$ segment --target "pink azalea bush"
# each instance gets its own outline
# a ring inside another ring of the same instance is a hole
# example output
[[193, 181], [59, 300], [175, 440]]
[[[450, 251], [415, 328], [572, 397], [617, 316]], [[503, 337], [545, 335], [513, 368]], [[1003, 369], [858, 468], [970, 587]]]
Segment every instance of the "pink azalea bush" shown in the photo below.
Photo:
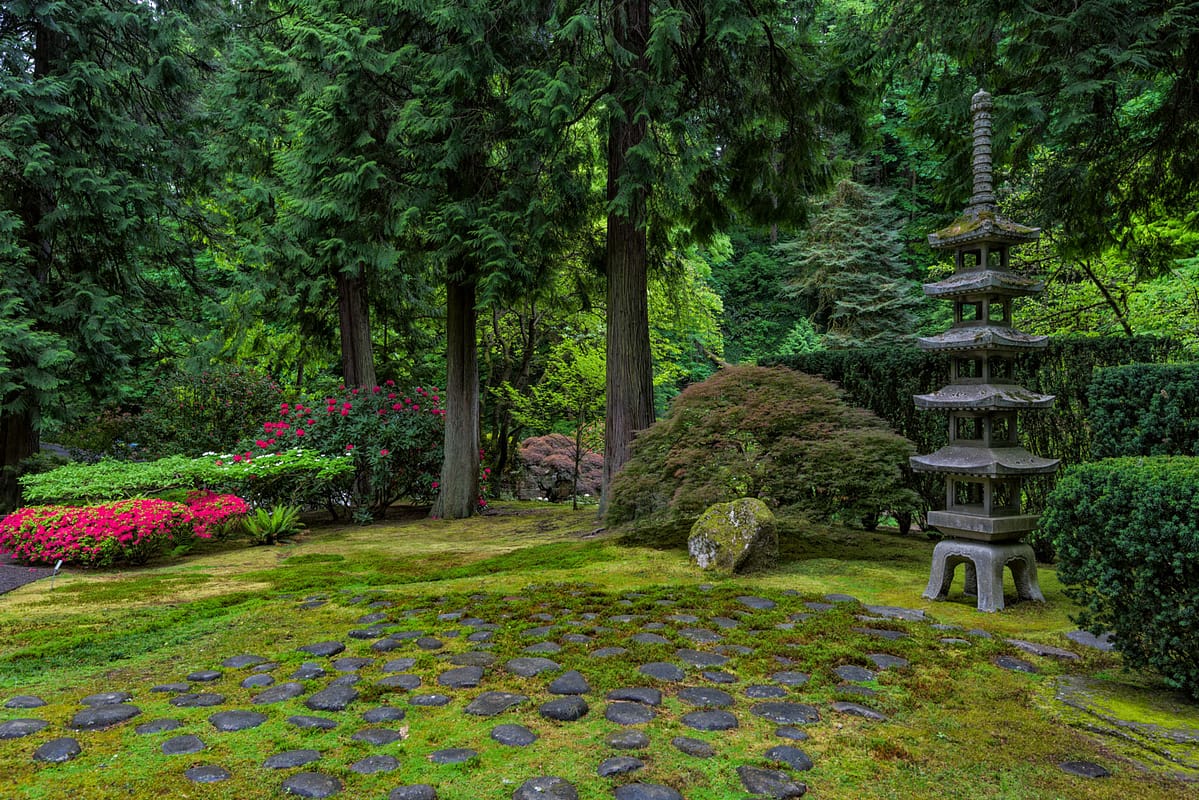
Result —
[[198, 539], [211, 539], [214, 530], [224, 527], [248, 511], [245, 503], [235, 496], [205, 492], [192, 494], [187, 504], [158, 499], [134, 499], [89, 506], [33, 506], [20, 509], [0, 520], [0, 551], [8, 552], [11, 558], [34, 564], [53, 564], [59, 560], [81, 566], [105, 567], [118, 563], [142, 564], [154, 557], [188, 548]]

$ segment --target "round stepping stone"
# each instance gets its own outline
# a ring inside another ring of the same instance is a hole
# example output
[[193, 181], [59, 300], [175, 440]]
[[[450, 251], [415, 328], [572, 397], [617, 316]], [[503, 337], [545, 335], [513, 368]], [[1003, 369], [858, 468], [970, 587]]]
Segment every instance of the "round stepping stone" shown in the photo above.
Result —
[[34, 760], [49, 763], [60, 763], [72, 760], [81, 754], [82, 750], [77, 740], [70, 737], [60, 737], [47, 742], [38, 747], [33, 756]]
[[128, 692], [120, 691], [114, 692], [105, 692], [93, 694], [85, 697], [80, 700], [80, 704], [90, 707], [94, 707], [126, 703], [132, 699], [132, 694]]
[[878, 669], [883, 670], [893, 668], [904, 668], [910, 665], [909, 660], [896, 656], [885, 654], [876, 653], [874, 654], [868, 654], [867, 658], [874, 662]]
[[372, 643], [371, 648], [374, 652], [383, 653], [392, 651], [401, 647], [403, 643], [399, 640], [389, 637], [387, 637]]
[[669, 640], [661, 635], [654, 633], [639, 633], [629, 637], [629, 641], [639, 644], [652, 645], [665, 644], [669, 644]]
[[308, 698], [305, 702], [306, 706], [313, 710], [335, 712], [342, 711], [360, 695], [352, 686], [344, 685], [332, 685]]
[[393, 675], [383, 678], [376, 682], [376, 685], [390, 689], [398, 689], [408, 691], [414, 690], [422, 685], [422, 680], [418, 675], [403, 673], [401, 674]]
[[627, 649], [620, 647], [604, 647], [597, 649], [590, 654], [594, 658], [608, 658], [627, 654]]
[[356, 624], [370, 625], [375, 623], [387, 621], [388, 618], [386, 614], [382, 612], [375, 612], [362, 616], [356, 620]]
[[725, 665], [728, 661], [728, 657], [718, 654], [690, 649], [680, 649], [676, 651], [676, 656], [686, 663], [697, 668], [717, 667]]
[[645, 766], [644, 762], [639, 759], [628, 756], [615, 756], [604, 760], [597, 768], [597, 775], [600, 777], [611, 777], [616, 775], [627, 774], [641, 769]]
[[447, 705], [451, 702], [451, 698], [447, 695], [434, 693], [424, 694], [414, 695], [409, 698], [409, 704], [414, 706], [423, 707], [439, 707]]
[[194, 707], [211, 707], [223, 704], [225, 700], [225, 696], [217, 693], [189, 693], [176, 696], [169, 700], [170, 705], [183, 708]]
[[294, 680], [310, 680], [322, 677], [328, 673], [321, 666], [306, 661], [289, 676]]
[[1069, 774], [1080, 777], [1096, 779], [1109, 777], [1111, 774], [1107, 769], [1098, 764], [1087, 761], [1069, 761], [1059, 764], [1060, 769]]
[[497, 658], [494, 654], [483, 651], [476, 650], [473, 650], [453, 655], [450, 659], [450, 663], [459, 666], [490, 667], [496, 662]]
[[467, 714], [489, 717], [497, 715], [521, 703], [528, 701], [528, 697], [524, 695], [497, 691], [491, 691], [481, 694], [469, 703], [464, 710]]
[[592, 637], [583, 634], [573, 633], [563, 635], [562, 641], [573, 644], [587, 644], [593, 641]]
[[509, 660], [505, 665], [505, 669], [512, 674], [527, 678], [534, 677], [542, 673], [561, 669], [560, 665], [550, 659], [542, 657], [519, 657]]
[[375, 659], [364, 657], [344, 657], [332, 661], [330, 665], [333, 669], [339, 672], [354, 672], [373, 663]]
[[388, 796], [388, 800], [437, 800], [437, 795], [433, 786], [424, 784], [396, 787]]
[[493, 638], [493, 633], [488, 630], [481, 630], [483, 631], [478, 631], [471, 634], [467, 637], [467, 641], [474, 643], [487, 642]]
[[388, 673], [395, 672], [404, 672], [412, 668], [416, 665], [417, 659], [409, 657], [404, 657], [391, 660], [385, 663], [381, 670]]
[[678, 624], [685, 624], [687, 625], [699, 623], [699, 618], [690, 614], [674, 614], [668, 616], [667, 619]]
[[680, 718], [684, 725], [702, 731], [718, 731], [734, 729], [738, 727], [737, 718], [730, 712], [721, 710], [692, 711]]
[[189, 691], [191, 687], [189, 683], [168, 683], [153, 686], [149, 691], [156, 693], [185, 693]]
[[193, 782], [198, 783], [215, 783], [224, 781], [232, 777], [229, 771], [219, 766], [211, 765], [204, 765], [191, 768], [185, 771], [184, 775]]
[[792, 725], [807, 724], [818, 722], [820, 718], [817, 710], [812, 705], [788, 702], [768, 702], [756, 704], [749, 710], [755, 715], [777, 724]]
[[554, 630], [554, 626], [550, 625], [538, 626], [521, 631], [521, 636], [527, 638], [537, 638], [549, 635]]
[[753, 596], [741, 596], [736, 599], [743, 605], [754, 610], [771, 610], [776, 607], [776, 603], [770, 599]]
[[809, 739], [809, 734], [793, 726], [780, 726], [775, 731], [775, 735], [778, 737], [796, 741], [805, 741]]
[[557, 678], [549, 685], [548, 690], [551, 694], [564, 695], [580, 695], [590, 692], [591, 688], [585, 677], [578, 670], [570, 670]]
[[304, 766], [320, 759], [321, 754], [318, 750], [304, 749], [281, 752], [271, 756], [264, 762], [263, 767], [270, 769], [287, 769]]
[[255, 674], [244, 679], [239, 685], [243, 688], [262, 688], [271, 686], [275, 683], [275, 679], [271, 676], [267, 674]]
[[386, 626], [374, 626], [363, 629], [350, 630], [347, 634], [350, 638], [361, 640], [370, 639], [377, 637], [384, 632]]
[[477, 757], [479, 753], [473, 749], [465, 748], [446, 748], [429, 754], [428, 759], [432, 762], [438, 764], [454, 764], [463, 763]]
[[723, 636], [713, 631], [705, 629], [686, 628], [679, 631], [679, 634], [692, 641], [701, 644], [715, 644], [723, 641]]
[[570, 722], [579, 720], [589, 712], [589, 706], [583, 698], [572, 695], [557, 698], [544, 703], [539, 709], [539, 714], [546, 719], [562, 722]]
[[302, 646], [296, 649], [299, 651], [320, 657], [329, 657], [345, 651], [345, 644], [335, 641], [326, 641]]
[[660, 681], [671, 682], [679, 682], [685, 679], [685, 673], [681, 668], [674, 664], [666, 662], [653, 662], [641, 666], [638, 671], [642, 674]]
[[185, 734], [170, 738], [160, 746], [163, 754], [168, 755], [180, 755], [193, 754], [204, 750], [205, 746], [202, 740], [197, 736], [190, 734]]
[[862, 682], [874, 680], [876, 677], [876, 673], [856, 665], [843, 665], [835, 668], [834, 673], [843, 680], [853, 682]]
[[522, 784], [513, 794], [513, 800], [578, 800], [578, 794], [574, 786], [564, 779], [556, 776], [542, 776], [529, 779]]
[[69, 727], [75, 730], [101, 730], [126, 721], [141, 714], [141, 710], [136, 706], [125, 704], [114, 704], [92, 707], [76, 713], [69, 724]]
[[292, 794], [302, 798], [326, 798], [341, 792], [342, 784], [338, 779], [321, 773], [311, 772], [307, 772], [294, 775], [286, 779], [282, 785], [283, 793]]
[[1004, 655], [996, 657], [993, 662], [995, 665], [1008, 670], [1034, 674], [1040, 672], [1037, 668], [1029, 662], [1019, 658]]
[[359, 760], [349, 766], [349, 770], [358, 774], [366, 775], [393, 771], [398, 768], [399, 764], [398, 760], [394, 757], [389, 755], [371, 755]]
[[614, 723], [621, 725], [637, 725], [651, 722], [655, 717], [655, 713], [648, 706], [635, 702], [612, 702], [605, 708], [605, 718]]
[[860, 601], [855, 597], [851, 595], [840, 593], [829, 593], [824, 596], [825, 600], [832, 603], [859, 603]]
[[850, 629], [858, 633], [891, 641], [896, 641], [908, 637], [907, 632], [885, 629], [857, 627]]
[[399, 731], [385, 728], [367, 728], [356, 732], [351, 737], [352, 740], [366, 743], [375, 746], [382, 746], [404, 739], [405, 735]]
[[561, 651], [562, 647], [556, 643], [547, 641], [538, 643], [524, 648], [523, 652], [534, 654], [555, 654]]
[[145, 735], [175, 730], [183, 726], [183, 722], [175, 719], [164, 718], [141, 724], [135, 728], [135, 733], [141, 735]]
[[810, 676], [806, 673], [795, 671], [782, 671], [771, 674], [771, 679], [786, 686], [793, 687], [799, 687], [804, 685], [810, 680]]
[[662, 701], [662, 693], [659, 689], [644, 687], [628, 687], [611, 690], [606, 696], [606, 700], [627, 701], [653, 706], [659, 706]]
[[258, 712], [239, 710], [231, 710], [211, 714], [208, 719], [211, 725], [217, 730], [223, 732], [233, 732], [257, 727], [267, 720], [267, 715]]
[[718, 616], [711, 619], [713, 624], [723, 629], [731, 629], [739, 627], [740, 623], [739, 621], [725, 616]]
[[492, 729], [490, 736], [494, 741], [506, 746], [525, 747], [532, 744], [538, 739], [537, 735], [524, 726], [516, 724], [502, 724]]
[[681, 736], [672, 738], [671, 743], [674, 747], [685, 754], [695, 757], [702, 758], [710, 758], [716, 755], [715, 748], [710, 744], [701, 740], [689, 737]]
[[311, 729], [330, 730], [337, 727], [338, 722], [329, 718], [307, 715], [295, 715], [287, 718], [287, 722], [296, 727], [303, 729]]
[[11, 698], [4, 705], [5, 708], [14, 709], [31, 709], [41, 707], [47, 705], [45, 701], [38, 697], [30, 695], [22, 695]]
[[1065, 637], [1076, 644], [1103, 652], [1110, 652], [1114, 649], [1113, 634], [1108, 632], [1098, 636], [1090, 632], [1082, 630], [1075, 630], [1066, 633]]
[[678, 699], [690, 705], [705, 708], [726, 708], [732, 705], [734, 701], [731, 695], [719, 689], [707, 687], [689, 687], [678, 690]]
[[605, 736], [605, 741], [608, 746], [618, 750], [633, 749], [643, 749], [649, 746], [650, 740], [648, 734], [639, 729], [630, 728], [613, 732]]
[[831, 703], [831, 708], [839, 713], [855, 716], [874, 721], [887, 721], [886, 716], [874, 710], [858, 704], [844, 701], [839, 701]]
[[618, 787], [614, 790], [614, 797], [618, 800], [683, 800], [683, 796], [676, 790], [670, 787], [654, 784], [633, 783]]
[[484, 674], [483, 666], [462, 666], [447, 671], [438, 676], [438, 683], [443, 686], [456, 689], [473, 688], [478, 686]]
[[810, 757], [803, 751], [798, 748], [788, 745], [778, 745], [766, 751], [764, 758], [769, 761], [779, 762], [788, 766], [795, 771], [804, 771], [812, 769], [814, 765]]
[[746, 765], [736, 768], [746, 790], [752, 794], [763, 795], [773, 798], [800, 798], [807, 792], [804, 784], [794, 782], [786, 773]]
[[386, 706], [381, 706], [365, 711], [362, 715], [363, 720], [369, 723], [377, 723], [403, 720], [407, 714], [403, 709]]
[[224, 674], [217, 670], [199, 670], [191, 673], [186, 676], [187, 680], [194, 682], [212, 682], [220, 679]]
[[746, 696], [752, 699], [775, 699], [789, 696], [787, 690], [779, 686], [759, 684], [747, 686], [744, 692]]
[[222, 662], [223, 667], [237, 669], [255, 666], [266, 663], [267, 659], [256, 655], [250, 655], [246, 654], [231, 657]]
[[302, 684], [295, 682], [286, 682], [272, 687], [254, 696], [251, 702], [255, 704], [273, 704], [297, 697], [304, 693], [304, 688]]
[[720, 670], [703, 670], [700, 675], [706, 680], [720, 684], [732, 684], [737, 682], [736, 676], [726, 671]]
[[432, 651], [444, 648], [444, 643], [439, 639], [432, 637], [422, 636], [416, 640], [416, 644], [420, 649]]

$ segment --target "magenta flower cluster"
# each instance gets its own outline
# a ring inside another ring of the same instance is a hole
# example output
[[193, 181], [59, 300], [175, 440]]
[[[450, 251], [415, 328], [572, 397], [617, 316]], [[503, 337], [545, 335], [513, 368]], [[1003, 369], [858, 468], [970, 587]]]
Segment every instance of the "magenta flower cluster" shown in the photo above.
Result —
[[107, 566], [117, 563], [144, 563], [152, 557], [189, 545], [197, 539], [211, 538], [215, 529], [249, 512], [246, 503], [235, 496], [206, 492], [189, 495], [187, 504], [158, 499], [133, 499], [83, 507], [53, 506], [35, 506], [23, 508], [0, 520], [0, 549], [16, 559], [33, 564], [53, 564], [59, 560], [80, 566]]

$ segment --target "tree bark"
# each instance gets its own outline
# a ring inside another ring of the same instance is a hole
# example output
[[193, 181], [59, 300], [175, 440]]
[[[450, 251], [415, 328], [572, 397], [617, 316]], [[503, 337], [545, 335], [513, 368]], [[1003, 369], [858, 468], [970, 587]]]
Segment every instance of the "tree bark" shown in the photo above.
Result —
[[35, 454], [40, 448], [39, 436], [35, 425], [33, 411], [27, 410], [23, 412], [3, 414], [0, 418], [0, 449], [3, 455], [3, 465], [0, 469], [0, 514], [6, 513], [20, 506], [21, 493], [17, 478], [20, 463]]
[[360, 267], [356, 273], [338, 272], [336, 278], [341, 349], [344, 380], [347, 387], [364, 387], [371, 388], [378, 384], [374, 365], [366, 281], [364, 273]]
[[445, 396], [445, 448], [439, 495], [432, 516], [448, 519], [468, 518], [478, 510], [479, 492], [479, 387], [477, 357], [476, 310], [476, 288], [473, 280], [459, 281], [447, 280], [447, 358], [448, 380]]
[[[652, 364], [649, 337], [647, 290], [646, 186], [642, 183], [633, 188], [626, 210], [613, 208], [623, 178], [629, 173], [629, 152], [645, 140], [648, 125], [641, 111], [635, 77], [618, 71], [613, 82], [620, 93], [622, 114], [612, 119], [608, 134], [607, 196], [610, 206], [607, 222], [606, 261], [607, 285], [607, 322], [605, 452], [599, 514], [606, 512], [611, 480], [628, 459], [634, 434], [654, 423]], [[633, 54], [636, 71], [644, 70], [649, 23], [649, 0], [619, 0], [613, 8], [613, 35], [616, 46]]]

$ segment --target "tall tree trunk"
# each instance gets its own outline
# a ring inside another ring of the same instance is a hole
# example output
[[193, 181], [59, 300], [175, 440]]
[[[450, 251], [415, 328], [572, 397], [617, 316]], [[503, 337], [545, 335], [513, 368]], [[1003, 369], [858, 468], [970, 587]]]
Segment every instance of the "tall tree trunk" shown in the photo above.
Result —
[[467, 518], [477, 511], [479, 495], [479, 387], [477, 357], [476, 308], [476, 288], [473, 280], [457, 281], [447, 280], [447, 358], [448, 380], [445, 399], [445, 437], [444, 458], [438, 499], [433, 511], [433, 516], [449, 519]]
[[17, 481], [17, 474], [20, 463], [40, 450], [39, 436], [34, 421], [34, 411], [28, 410], [0, 415], [0, 450], [3, 456], [3, 465], [0, 469], [0, 515], [18, 507], [20, 503], [20, 487]]
[[[628, 459], [633, 435], [654, 422], [652, 359], [650, 351], [647, 290], [646, 188], [642, 185], [636, 188], [625, 212], [610, 209], [607, 221], [606, 263], [607, 283], [607, 324], [605, 449], [600, 514], [606, 511], [611, 479]], [[644, 141], [648, 128], [637, 98], [635, 80], [622, 73], [613, 77], [620, 93], [622, 114], [611, 121], [608, 136], [607, 196], [610, 203], [616, 198], [621, 180], [629, 170], [628, 153]], [[612, 22], [615, 45], [633, 54], [637, 70], [644, 68], [649, 24], [649, 0], [620, 0], [614, 5]]]
[[336, 277], [342, 362], [345, 383], [347, 387], [372, 387], [378, 384], [374, 365], [366, 281], [362, 267], [356, 273], [338, 272]]

